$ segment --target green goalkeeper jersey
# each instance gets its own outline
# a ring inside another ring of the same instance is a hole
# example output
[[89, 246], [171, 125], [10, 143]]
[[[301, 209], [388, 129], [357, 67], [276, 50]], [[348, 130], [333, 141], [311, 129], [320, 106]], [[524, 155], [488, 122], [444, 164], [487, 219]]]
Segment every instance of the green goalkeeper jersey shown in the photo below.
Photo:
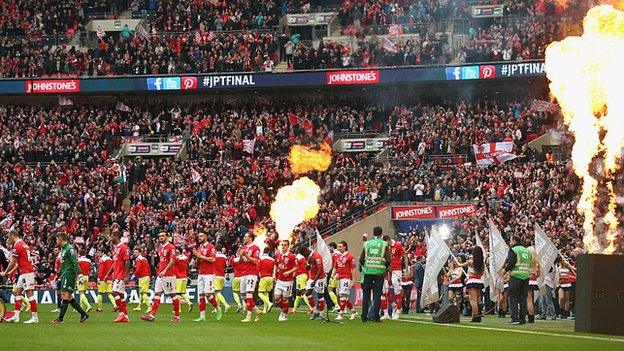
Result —
[[80, 272], [80, 268], [78, 262], [77, 256], [75, 250], [69, 242], [62, 246], [60, 255], [60, 259], [61, 265], [58, 275], [62, 278], [75, 278]]

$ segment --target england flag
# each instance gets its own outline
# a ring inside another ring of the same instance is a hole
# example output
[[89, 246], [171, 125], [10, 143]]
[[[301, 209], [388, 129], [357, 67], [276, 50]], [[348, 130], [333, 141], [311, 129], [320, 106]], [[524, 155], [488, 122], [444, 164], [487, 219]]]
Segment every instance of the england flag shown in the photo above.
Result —
[[474, 154], [476, 159], [477, 165], [487, 165], [500, 164], [514, 159], [518, 156], [513, 153], [513, 149], [514, 145], [513, 142], [497, 142], [495, 143], [488, 143], [480, 145], [473, 145]]

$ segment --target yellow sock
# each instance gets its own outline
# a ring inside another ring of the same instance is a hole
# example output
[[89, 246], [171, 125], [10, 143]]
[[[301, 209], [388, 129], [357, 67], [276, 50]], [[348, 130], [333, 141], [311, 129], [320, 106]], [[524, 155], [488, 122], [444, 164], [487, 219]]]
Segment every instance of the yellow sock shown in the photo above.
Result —
[[306, 297], [305, 295], [301, 297], [304, 301], [310, 310], [311, 308], [312, 310], [312, 305], [311, 307], [308, 297], [307, 299], [307, 295]]
[[334, 291], [330, 291], [329, 294], [330, 298], [334, 305], [334, 306], [338, 306], [338, 300], [336, 295]]
[[295, 298], [293, 305], [293, 310], [297, 309], [300, 303], [300, 301], [301, 297], [297, 295]]
[[112, 293], [109, 293], [108, 295], [110, 303], [112, 304], [113, 308], [117, 308], [117, 307], [114, 296], [113, 297]]
[[97, 305], [99, 309], [102, 309], [103, 307], [103, 295], [99, 293], [98, 292], [97, 299]]
[[147, 308], [151, 308], [151, 304], [152, 304], [149, 298], [147, 293], [141, 293], [142, 299]]
[[225, 298], [221, 292], [222, 291], [218, 291], [216, 294], [217, 300], [220, 304], [226, 308], [228, 308], [230, 307]]
[[182, 299], [186, 304], [190, 306], [192, 303], [189, 298], [188, 293], [187, 295], [186, 293], [181, 295]]
[[233, 292], [233, 297], [237, 305], [238, 306], [242, 306], [239, 294], [239, 292]]
[[85, 293], [80, 293], [80, 304], [83, 308], [85, 311], [91, 309], [91, 306]]
[[25, 306], [26, 310], [24, 311], [29, 312], [31, 310], [30, 305], [28, 299], [24, 294], [22, 297], [21, 295], [22, 302]]
[[263, 301], [263, 313], [267, 313], [269, 305], [271, 304], [268, 294], [265, 292], [259, 292], [258, 294], [259, 298]]

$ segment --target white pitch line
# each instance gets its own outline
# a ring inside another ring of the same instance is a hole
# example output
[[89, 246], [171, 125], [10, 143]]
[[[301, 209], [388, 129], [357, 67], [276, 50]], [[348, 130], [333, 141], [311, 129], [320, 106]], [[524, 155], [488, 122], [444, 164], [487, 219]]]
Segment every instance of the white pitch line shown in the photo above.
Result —
[[516, 333], [537, 335], [561, 337], [570, 338], [601, 341], [617, 342], [624, 343], [624, 339], [613, 338], [605, 337], [599, 337], [583, 335], [566, 334], [552, 333], [528, 330], [499, 328], [480, 326], [473, 326], [458, 324], [445, 324], [413, 319], [400, 319], [399, 322], [415, 323], [436, 325], [441, 326], [462, 328], [471, 329], [495, 331]]

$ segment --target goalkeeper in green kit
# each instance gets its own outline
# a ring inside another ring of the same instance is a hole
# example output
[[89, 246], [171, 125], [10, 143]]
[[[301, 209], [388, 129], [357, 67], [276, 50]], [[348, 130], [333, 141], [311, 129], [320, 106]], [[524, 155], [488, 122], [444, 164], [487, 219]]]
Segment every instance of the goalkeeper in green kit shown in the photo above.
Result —
[[61, 283], [60, 288], [61, 297], [63, 299], [60, 310], [59, 317], [51, 322], [53, 324], [58, 324], [63, 323], [65, 315], [70, 304], [76, 311], [80, 313], [80, 319], [79, 323], [84, 323], [90, 316], [82, 309], [80, 305], [73, 297], [73, 293], [76, 286], [77, 277], [81, 271], [78, 262], [76, 252], [72, 245], [68, 241], [68, 235], [63, 232], [56, 234], [56, 244], [61, 249], [60, 258], [61, 266], [58, 275]]

